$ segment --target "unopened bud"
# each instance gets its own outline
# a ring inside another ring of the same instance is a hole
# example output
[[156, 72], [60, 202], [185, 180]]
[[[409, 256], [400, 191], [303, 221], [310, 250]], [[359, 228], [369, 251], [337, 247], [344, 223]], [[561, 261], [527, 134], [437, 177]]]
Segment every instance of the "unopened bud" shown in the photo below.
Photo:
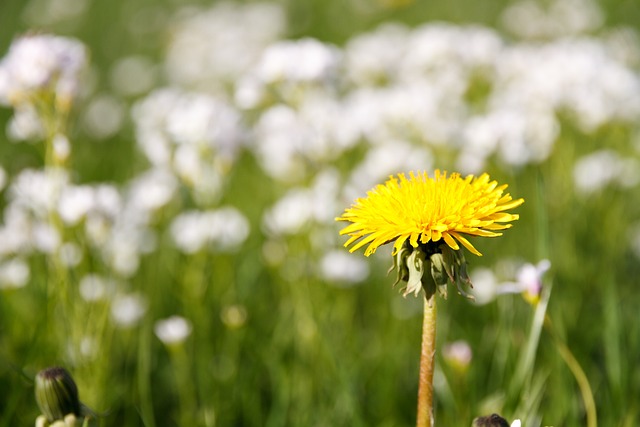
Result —
[[475, 418], [473, 422], [472, 427], [510, 427], [508, 422], [503, 418], [499, 415], [494, 413], [494, 414], [487, 416]]
[[41, 371], [36, 375], [35, 384], [35, 395], [36, 401], [42, 413], [50, 423], [58, 420], [64, 420], [67, 415], [80, 416], [81, 406], [79, 400], [77, 387], [73, 379], [66, 369], [59, 367], [51, 367]]

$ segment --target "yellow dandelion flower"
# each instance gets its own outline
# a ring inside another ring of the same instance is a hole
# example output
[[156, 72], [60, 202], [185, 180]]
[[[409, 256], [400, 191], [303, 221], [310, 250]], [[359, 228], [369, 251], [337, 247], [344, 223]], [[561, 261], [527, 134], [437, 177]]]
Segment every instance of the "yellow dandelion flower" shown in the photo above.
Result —
[[505, 212], [522, 204], [524, 199], [513, 200], [505, 190], [508, 185], [499, 185], [485, 173], [477, 177], [470, 175], [464, 178], [459, 174], [436, 170], [433, 179], [425, 172], [409, 172], [409, 179], [402, 173], [369, 191], [365, 198], [360, 198], [336, 220], [352, 222], [339, 233], [350, 237], [344, 246], [352, 252], [368, 244], [364, 255], [369, 256], [381, 245], [395, 241], [393, 250], [394, 256], [407, 240], [413, 248], [442, 240], [453, 250], [460, 250], [459, 243], [476, 255], [482, 255], [463, 235], [490, 237], [501, 236], [500, 230], [511, 228], [510, 222], [518, 219], [519, 215]]

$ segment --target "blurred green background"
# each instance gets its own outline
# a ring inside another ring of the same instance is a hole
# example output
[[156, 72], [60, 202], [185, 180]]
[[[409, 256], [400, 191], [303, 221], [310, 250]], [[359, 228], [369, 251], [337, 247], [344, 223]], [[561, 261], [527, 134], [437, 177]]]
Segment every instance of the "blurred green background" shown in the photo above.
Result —
[[[323, 277], [317, 264], [329, 249], [340, 248], [339, 224], [309, 221], [294, 233], [275, 236], [264, 223], [265, 214], [294, 187], [309, 188], [325, 166], [335, 166], [343, 186], [369, 150], [365, 142], [318, 166], [309, 160], [310, 173], [296, 185], [276, 179], [262, 169], [257, 152], [244, 147], [225, 174], [222, 193], [214, 203], [202, 207], [182, 183], [170, 203], [154, 212], [148, 226], [155, 231], [155, 249], [142, 254], [136, 273], [124, 278], [113, 272], [76, 226], [63, 229], [63, 240], [76, 241], [84, 252], [82, 260], [74, 269], [56, 266], [50, 255], [35, 251], [29, 257], [30, 278], [25, 287], [0, 289], [0, 426], [32, 425], [39, 412], [33, 398], [33, 375], [45, 366], [65, 365], [77, 380], [82, 401], [101, 414], [98, 426], [403, 426], [415, 423], [421, 319], [421, 300], [404, 299], [391, 287], [389, 247], [369, 259], [353, 253], [371, 269], [364, 283], [345, 283]], [[552, 267], [543, 283], [553, 287], [547, 309], [554, 326], [590, 379], [601, 426], [636, 426], [640, 421], [640, 372], [635, 367], [640, 356], [639, 286], [640, 196], [637, 184], [611, 185], [585, 195], [576, 190], [573, 171], [578, 159], [597, 150], [611, 149], [625, 159], [639, 159], [639, 120], [611, 120], [586, 133], [565, 110], [557, 113], [561, 126], [549, 157], [515, 167], [491, 155], [484, 169], [526, 203], [517, 210], [522, 218], [498, 240], [473, 241], [484, 257], [467, 256], [471, 269], [489, 268], [498, 276], [505, 261], [534, 262], [549, 258]], [[0, 52], [5, 53], [15, 36], [31, 31], [75, 37], [89, 47], [91, 68], [87, 92], [76, 105], [69, 132], [74, 152], [69, 167], [72, 183], [93, 185], [103, 182], [124, 189], [150, 165], [136, 145], [137, 133], [128, 108], [169, 81], [161, 67], [186, 7], [197, 6], [207, 10], [218, 3], [178, 1], [0, 0]], [[504, 295], [485, 305], [474, 305], [451, 290], [448, 300], [439, 302], [436, 390], [436, 425], [468, 426], [474, 417], [498, 411], [510, 419], [521, 418], [524, 426], [587, 426], [580, 392], [549, 334], [533, 319], [535, 310], [518, 295]], [[280, 3], [287, 17], [281, 39], [311, 37], [340, 46], [388, 21], [413, 27], [440, 21], [457, 27], [475, 23], [493, 29], [509, 43], [518, 41], [505, 29], [502, 12], [514, 2], [435, 1], [295, 0]], [[177, 250], [170, 236], [171, 221], [181, 212], [230, 205], [247, 218], [251, 232], [238, 248], [230, 251], [205, 248], [192, 254]], [[131, 55], [142, 56], [155, 66], [154, 83], [138, 94], [115, 95], [124, 115], [116, 131], [97, 137], [83, 121], [83, 111], [95, 97], [116, 92], [113, 76], [114, 64]], [[143, 297], [144, 315], [130, 327], [117, 326], [109, 298], [91, 301], [81, 298], [77, 285], [88, 272], [115, 280], [120, 292]], [[8, 207], [10, 181], [23, 170], [44, 168], [42, 142], [15, 142], [0, 133], [0, 164], [8, 176], [0, 207]], [[603, 22], [583, 37], [603, 40], [608, 29], [627, 27], [638, 31], [640, 3], [632, 0], [598, 2]], [[166, 345], [153, 333], [158, 321], [173, 315], [186, 317], [193, 329], [183, 343]], [[474, 353], [468, 369], [458, 370], [441, 355], [446, 342], [465, 340]], [[459, 147], [435, 146], [432, 167], [452, 170]], [[332, 214], [337, 217], [352, 201], [342, 192]], [[5, 128], [13, 113], [9, 107], [0, 108], [0, 127]], [[73, 352], [89, 339], [93, 350], [81, 356]], [[628, 67], [638, 78], [640, 52]], [[535, 350], [535, 360], [524, 360], [528, 344]], [[246, 113], [249, 129], [257, 122], [254, 111]]]

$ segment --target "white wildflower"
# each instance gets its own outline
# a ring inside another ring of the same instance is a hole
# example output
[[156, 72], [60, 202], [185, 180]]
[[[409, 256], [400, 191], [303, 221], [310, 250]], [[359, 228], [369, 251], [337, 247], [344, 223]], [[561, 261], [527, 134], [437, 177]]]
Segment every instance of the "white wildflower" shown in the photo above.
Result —
[[148, 58], [141, 56], [128, 56], [117, 61], [111, 71], [110, 80], [112, 86], [117, 93], [123, 96], [133, 96], [143, 94], [151, 89], [156, 81], [157, 77], [157, 72], [155, 64]]
[[509, 31], [518, 36], [526, 39], [557, 38], [563, 36], [576, 35], [596, 29], [603, 23], [603, 16], [596, 2], [589, 0], [554, 0], [550, 2], [544, 2], [549, 5], [546, 11], [541, 7], [542, 3], [531, 0], [520, 0], [507, 7], [502, 14], [502, 22]]
[[32, 98], [42, 91], [50, 91], [55, 94], [57, 102], [67, 105], [77, 93], [80, 74], [86, 65], [86, 51], [84, 45], [75, 39], [48, 35], [25, 35], [14, 40], [11, 45], [9, 51], [0, 63], [0, 95], [0, 104], [15, 106], [24, 103], [30, 103]]
[[613, 150], [603, 149], [582, 157], [575, 162], [573, 174], [574, 180], [577, 189], [583, 194], [590, 194], [598, 191], [611, 184], [617, 184], [622, 187], [630, 187], [636, 185], [640, 180], [640, 163], [635, 159], [622, 157]]
[[111, 305], [111, 315], [113, 320], [117, 326], [125, 328], [135, 326], [140, 320], [145, 313], [147, 308], [147, 300], [138, 294], [123, 294], [115, 297]]
[[22, 288], [26, 285], [30, 278], [30, 268], [24, 260], [18, 258], [14, 258], [9, 260], [0, 261], [0, 289]]
[[468, 342], [463, 340], [458, 340], [452, 342], [446, 343], [443, 348], [442, 354], [445, 361], [453, 368], [459, 371], [464, 372], [469, 366], [473, 357], [473, 352]]
[[154, 330], [157, 337], [166, 345], [173, 345], [181, 343], [191, 334], [192, 326], [190, 321], [183, 317], [175, 315], [165, 319], [159, 320], [155, 323]]
[[322, 277], [334, 284], [340, 286], [356, 284], [366, 279], [369, 274], [369, 265], [361, 258], [349, 256], [347, 252], [343, 250], [333, 250], [324, 255], [320, 261], [320, 269]]
[[125, 116], [125, 110], [122, 102], [118, 99], [110, 95], [103, 94], [94, 97], [84, 111], [82, 118], [82, 123], [84, 128], [88, 134], [97, 139], [104, 139], [114, 136], [122, 127]]
[[220, 250], [234, 250], [247, 238], [249, 231], [249, 224], [246, 218], [234, 208], [227, 207], [212, 211], [195, 211], [185, 212], [176, 217], [171, 225], [171, 234], [178, 248], [185, 253], [195, 253], [210, 245]]
[[175, 20], [175, 27], [166, 58], [167, 74], [172, 82], [193, 87], [202, 86], [223, 90], [223, 85], [235, 80], [254, 66], [266, 46], [275, 41], [284, 33], [285, 25], [284, 9], [275, 3], [254, 3], [245, 5], [223, 2], [205, 10], [193, 8], [183, 10]]

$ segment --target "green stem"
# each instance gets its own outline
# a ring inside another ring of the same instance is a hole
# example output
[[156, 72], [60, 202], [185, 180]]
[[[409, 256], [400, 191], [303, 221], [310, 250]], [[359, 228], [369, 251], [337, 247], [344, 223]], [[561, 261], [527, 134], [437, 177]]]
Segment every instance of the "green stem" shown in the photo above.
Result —
[[597, 418], [596, 407], [592, 391], [587, 377], [577, 360], [569, 349], [555, 332], [551, 320], [547, 314], [544, 325], [552, 337], [560, 355], [571, 371], [578, 385], [585, 408], [587, 421], [587, 427], [597, 427]]
[[431, 427], [434, 425], [433, 404], [433, 379], [435, 356], [436, 318], [436, 309], [435, 294], [428, 300], [425, 296], [423, 323], [420, 366], [417, 417], [417, 427]]

